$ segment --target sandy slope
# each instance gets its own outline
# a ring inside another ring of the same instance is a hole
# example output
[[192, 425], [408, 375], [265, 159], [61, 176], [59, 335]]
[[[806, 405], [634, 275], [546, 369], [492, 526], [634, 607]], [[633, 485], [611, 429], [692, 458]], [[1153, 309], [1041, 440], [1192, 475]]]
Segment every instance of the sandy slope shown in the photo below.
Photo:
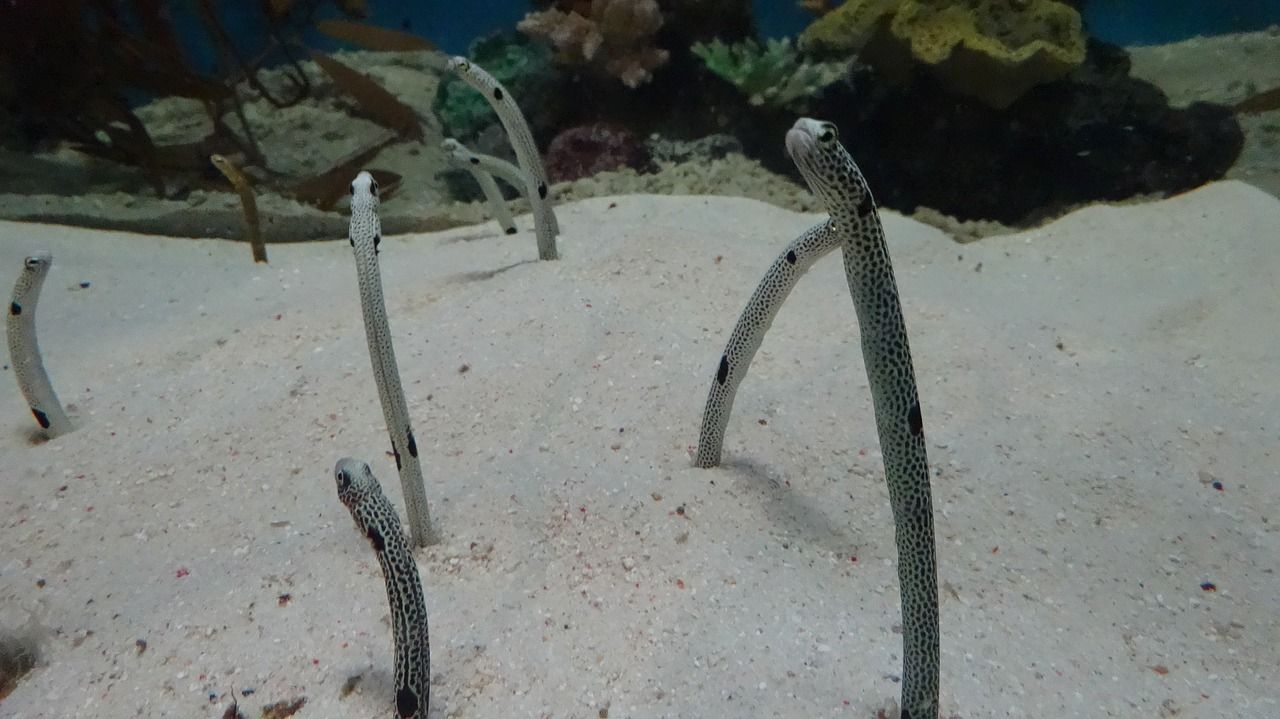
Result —
[[[562, 207], [562, 262], [536, 263], [531, 232], [505, 238], [490, 226], [386, 239], [382, 255], [396, 341], [435, 509], [448, 542], [420, 555], [432, 620], [435, 717], [868, 717], [899, 689], [900, 645], [891, 522], [850, 302], [838, 260], [827, 257], [794, 292], [741, 391], [722, 470], [693, 470], [688, 455], [715, 360], [745, 297], [779, 248], [816, 219], [739, 198], [618, 196]], [[889, 213], [886, 221], [908, 313], [934, 467], [944, 636], [943, 711], [963, 717], [1277, 717], [1274, 671], [1280, 661], [1279, 486], [1280, 385], [1278, 200], [1233, 181], [1154, 205], [1088, 208], [1038, 230], [958, 247], [938, 231]], [[217, 717], [235, 686], [248, 717], [270, 702], [306, 696], [300, 717], [389, 717], [391, 649], [382, 584], [373, 555], [336, 499], [330, 468], [340, 455], [367, 457], [395, 502], [401, 502], [364, 345], [350, 249], [344, 241], [272, 247], [270, 267], [250, 266], [247, 246], [0, 223], [0, 282], [8, 287], [25, 250], [48, 246], [56, 261], [38, 314], [50, 372], [83, 427], [49, 444], [29, 444], [31, 421], [9, 375], [0, 380], [0, 626], [17, 627], [33, 618], [47, 628], [44, 662], [0, 706], [0, 717]]]

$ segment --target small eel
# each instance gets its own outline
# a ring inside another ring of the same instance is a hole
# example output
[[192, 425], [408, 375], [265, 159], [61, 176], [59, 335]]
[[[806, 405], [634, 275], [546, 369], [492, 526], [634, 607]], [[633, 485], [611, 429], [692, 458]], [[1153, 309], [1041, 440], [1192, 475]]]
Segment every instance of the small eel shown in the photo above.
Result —
[[774, 316], [801, 273], [837, 244], [842, 248], [847, 282], [856, 312], [895, 525], [903, 625], [902, 719], [937, 719], [939, 682], [939, 621], [932, 502], [921, 409], [901, 304], [883, 230], [872, 195], [860, 170], [839, 141], [834, 124], [801, 117], [786, 134], [786, 149], [814, 194], [821, 199], [830, 217], [795, 240], [772, 266], [741, 315], [720, 361], [704, 413], [697, 465], [705, 468], [719, 464], [724, 431], [737, 387]]
[[351, 211], [349, 240], [354, 252], [363, 317], [373, 373], [390, 438], [406, 504], [412, 539], [417, 546], [425, 546], [435, 541], [418, 453], [399, 373], [384, 301], [378, 259], [378, 250], [381, 239], [378, 186], [369, 173], [362, 170], [351, 184]]
[[17, 382], [38, 424], [53, 438], [72, 430], [72, 425], [54, 391], [44, 367], [36, 336], [35, 317], [39, 295], [52, 263], [52, 255], [47, 252], [40, 252], [25, 258], [23, 268], [14, 288], [7, 318], [6, 334], [12, 364]]
[[256, 204], [256, 199], [247, 176], [227, 158], [219, 154], [212, 154], [210, 158], [211, 163], [226, 177], [238, 193], [242, 206], [247, 235], [251, 245], [254, 262], [268, 263], [266, 247], [260, 231], [260, 222]]
[[544, 167], [528, 124], [514, 99], [500, 83], [482, 68], [463, 57], [455, 56], [449, 60], [448, 68], [474, 89], [482, 94], [496, 113], [510, 140], [523, 174], [522, 180], [532, 208], [540, 260], [555, 260], [558, 256], [555, 238], [560, 230], [552, 205], [549, 185]]
[[403, 535], [400, 522], [393, 506], [385, 495], [367, 463], [351, 458], [343, 458], [336, 463], [335, 476], [339, 499], [348, 509], [357, 527], [370, 541], [382, 570], [392, 621], [395, 656], [394, 671], [396, 716], [400, 719], [424, 719], [428, 716], [430, 681], [430, 649], [428, 619], [417, 566]]
[[497, 158], [475, 154], [459, 142], [451, 138], [443, 140], [441, 147], [445, 151], [450, 164], [468, 171], [484, 193], [494, 219], [507, 235], [516, 234], [518, 230], [504, 196], [494, 180], [494, 174], [500, 173], [486, 168], [483, 158], [488, 158], [490, 168], [496, 163], [503, 163], [514, 174], [501, 177], [522, 192], [526, 189], [518, 168]]

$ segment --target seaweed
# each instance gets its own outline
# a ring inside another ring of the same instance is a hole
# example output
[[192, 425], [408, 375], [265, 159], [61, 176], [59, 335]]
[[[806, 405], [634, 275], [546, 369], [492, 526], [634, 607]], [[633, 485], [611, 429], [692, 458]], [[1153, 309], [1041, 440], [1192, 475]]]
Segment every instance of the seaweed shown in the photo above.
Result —
[[[235, 87], [242, 82], [278, 108], [296, 103], [311, 93], [309, 84], [292, 52], [301, 45], [301, 33], [313, 23], [312, 16], [327, 0], [258, 0], [267, 42], [255, 52], [243, 52], [220, 21], [215, 0], [196, 0], [195, 9], [220, 58], [219, 67], [209, 73], [193, 69], [170, 18], [171, 6], [162, 0], [60, 0], [56, 2], [0, 3], [0, 106], [12, 119], [9, 141], [32, 147], [65, 142], [81, 152], [141, 169], [159, 195], [165, 195], [167, 178], [177, 175], [202, 177], [210, 154], [239, 154], [256, 164], [266, 165]], [[157, 145], [132, 107], [142, 97], [178, 96], [197, 100], [211, 121], [212, 133], [198, 143], [169, 147]], [[257, 77], [263, 65], [281, 57], [291, 68], [292, 91], [278, 98]], [[334, 1], [351, 17], [363, 14], [363, 3]], [[232, 113], [241, 125], [235, 132], [222, 119]]]
[[359, 110], [371, 119], [386, 127], [395, 130], [406, 138], [421, 141], [423, 137], [423, 131], [414, 111], [375, 81], [364, 74], [320, 52], [312, 51], [311, 58], [330, 78], [339, 88], [357, 101]]
[[[330, 211], [341, 198], [348, 193], [351, 180], [359, 171], [385, 147], [397, 139], [397, 134], [388, 132], [368, 147], [352, 153], [338, 162], [330, 169], [295, 185], [286, 192], [299, 201], [315, 206], [324, 211]], [[373, 169], [369, 171], [381, 184], [389, 173], [382, 170]], [[382, 193], [384, 198], [389, 196], [389, 192], [385, 189]], [[398, 185], [399, 176], [395, 178]]]
[[365, 24], [341, 20], [324, 20], [316, 23], [316, 29], [329, 37], [370, 50], [396, 52], [433, 50], [439, 50], [438, 46], [423, 38], [412, 34]]
[[1234, 105], [1233, 108], [1237, 114], [1258, 114], [1280, 109], [1280, 86], [1269, 90], [1256, 93]]

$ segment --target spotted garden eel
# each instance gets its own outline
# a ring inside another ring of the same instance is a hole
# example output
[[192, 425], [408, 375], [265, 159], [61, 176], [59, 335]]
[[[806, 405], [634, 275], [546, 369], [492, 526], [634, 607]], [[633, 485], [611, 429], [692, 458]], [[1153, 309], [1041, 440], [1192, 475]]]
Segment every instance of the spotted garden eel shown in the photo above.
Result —
[[[518, 230], [504, 196], [494, 180], [494, 174], [500, 174], [492, 169], [494, 163], [503, 163], [514, 175], [502, 177], [523, 193], [525, 186], [518, 168], [497, 158], [473, 153], [454, 138], [444, 139], [441, 145], [450, 163], [457, 167], [468, 171], [484, 193], [494, 219], [507, 235], [515, 234]], [[484, 166], [484, 159], [490, 160], [489, 169]]]
[[740, 317], [721, 358], [706, 405], [696, 465], [707, 468], [719, 464], [723, 437], [735, 392], [776, 313], [800, 275], [817, 259], [839, 244], [842, 249], [847, 280], [859, 324], [863, 352], [895, 524], [903, 623], [902, 719], [937, 719], [939, 678], [939, 631], [935, 550], [931, 493], [922, 418], [908, 339], [889, 254], [873, 197], [861, 172], [838, 139], [835, 125], [802, 117], [786, 135], [786, 149], [813, 192], [821, 199], [831, 217], [797, 238], [773, 264]]
[[52, 387], [44, 367], [36, 336], [35, 317], [39, 295], [52, 263], [52, 255], [47, 252], [40, 252], [25, 258], [23, 268], [14, 288], [7, 318], [7, 341], [16, 380], [38, 424], [53, 438], [70, 431], [72, 426]]
[[486, 71], [465, 58], [456, 55], [449, 60], [448, 69], [456, 74], [466, 83], [484, 96], [496, 113], [510, 140], [522, 172], [525, 192], [531, 203], [540, 260], [557, 259], [556, 237], [559, 232], [558, 221], [554, 213], [547, 176], [527, 122], [514, 99], [501, 84]]
[[377, 255], [381, 239], [378, 186], [369, 173], [361, 171], [351, 185], [351, 211], [349, 241], [354, 251], [364, 324], [374, 377], [388, 430], [405, 500], [412, 539], [417, 546], [425, 546], [435, 541], [418, 453], [394, 352], [392, 337], [385, 307]]
[[254, 193], [247, 176], [226, 157], [218, 154], [210, 155], [211, 162], [233, 186], [240, 199], [245, 222], [247, 237], [251, 245], [254, 262], [268, 263], [267, 251], [260, 229], [260, 222]]
[[367, 463], [351, 458], [343, 458], [336, 463], [335, 476], [339, 499], [348, 509], [357, 527], [370, 541], [382, 571], [391, 615], [395, 655], [394, 670], [396, 716], [400, 719], [424, 719], [428, 716], [430, 680], [430, 652], [428, 619], [417, 566], [403, 535], [400, 522], [393, 506], [385, 495]]

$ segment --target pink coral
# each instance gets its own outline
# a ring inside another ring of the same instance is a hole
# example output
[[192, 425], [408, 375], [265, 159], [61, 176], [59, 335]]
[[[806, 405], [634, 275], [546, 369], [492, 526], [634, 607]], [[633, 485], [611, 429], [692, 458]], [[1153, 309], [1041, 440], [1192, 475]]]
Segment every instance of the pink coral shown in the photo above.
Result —
[[649, 154], [645, 147], [631, 132], [619, 126], [606, 123], [596, 123], [569, 128], [559, 133], [550, 143], [545, 158], [546, 168], [551, 182], [557, 182], [576, 179], [593, 175], [599, 172], [627, 167], [640, 170], [649, 162]]
[[547, 10], [529, 13], [518, 25], [519, 30], [531, 36], [546, 39], [557, 49], [559, 61], [566, 64], [588, 66], [620, 79], [626, 85], [633, 88], [650, 80], [654, 70], [664, 64], [670, 55], [667, 51], [653, 46], [654, 36], [663, 24], [663, 15], [656, 0], [591, 0], [589, 5], [581, 0], [563, 3], [567, 10], [556, 7]]

